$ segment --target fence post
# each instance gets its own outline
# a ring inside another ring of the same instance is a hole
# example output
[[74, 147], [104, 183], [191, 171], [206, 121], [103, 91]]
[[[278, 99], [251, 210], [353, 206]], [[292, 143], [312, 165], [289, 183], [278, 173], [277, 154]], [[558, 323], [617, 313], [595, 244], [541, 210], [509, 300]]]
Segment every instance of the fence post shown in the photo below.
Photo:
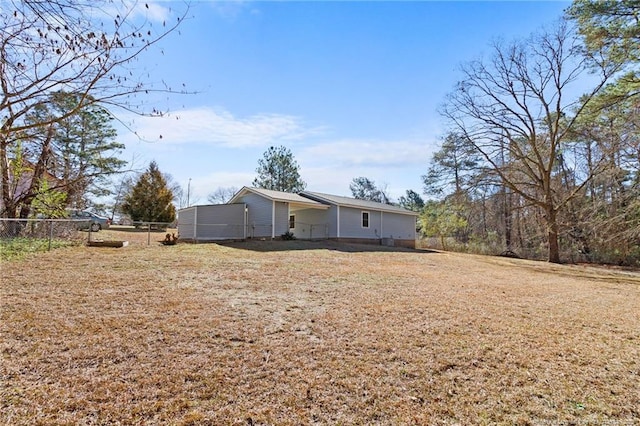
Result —
[[48, 247], [48, 251], [51, 251], [52, 240], [53, 236], [53, 221], [51, 220], [49, 220], [49, 234]]
[[150, 245], [150, 235], [151, 227], [151, 223], [149, 223], [147, 224], [148, 232], [148, 245]]

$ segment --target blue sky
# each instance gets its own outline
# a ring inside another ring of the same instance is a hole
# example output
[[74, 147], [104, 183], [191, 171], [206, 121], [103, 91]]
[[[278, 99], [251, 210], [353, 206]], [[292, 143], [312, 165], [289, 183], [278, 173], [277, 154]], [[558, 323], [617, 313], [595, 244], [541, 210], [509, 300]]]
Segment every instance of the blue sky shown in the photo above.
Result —
[[[220, 187], [251, 185], [259, 159], [269, 146], [283, 145], [292, 151], [308, 190], [350, 196], [349, 184], [354, 177], [367, 176], [396, 199], [410, 189], [422, 194], [421, 178], [447, 127], [436, 110], [460, 78], [459, 65], [488, 53], [492, 40], [522, 38], [546, 25], [554, 25], [570, 2], [550, 1], [437, 2], [433, 1], [386, 2], [340, 1], [271, 2], [197, 1], [192, 4], [189, 16], [177, 32], [139, 58], [135, 65], [149, 71], [150, 79], [198, 93], [149, 101], [171, 113], [165, 118], [133, 118], [132, 127], [142, 139], [123, 130], [119, 137], [127, 146], [122, 158], [134, 161], [134, 167], [145, 168], [152, 159], [186, 189], [190, 182], [191, 202], [205, 203], [208, 195]], [[180, 8], [182, 3], [150, 2], [153, 19], [164, 19], [173, 6]]]

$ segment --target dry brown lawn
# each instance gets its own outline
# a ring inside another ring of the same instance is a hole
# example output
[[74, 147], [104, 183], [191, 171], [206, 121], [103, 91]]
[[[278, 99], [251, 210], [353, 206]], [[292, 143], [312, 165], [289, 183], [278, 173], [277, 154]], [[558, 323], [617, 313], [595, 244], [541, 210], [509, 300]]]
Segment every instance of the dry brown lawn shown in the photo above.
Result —
[[[2, 264], [0, 295], [0, 424], [185, 424], [292, 425], [321, 424], [528, 424], [625, 425], [640, 424], [640, 277], [639, 273], [457, 254], [295, 241], [163, 246], [157, 242], [165, 234], [155, 233], [148, 247], [145, 233], [120, 233], [132, 243], [124, 248], [71, 247]], [[118, 238], [118, 231], [101, 232], [100, 236]]]

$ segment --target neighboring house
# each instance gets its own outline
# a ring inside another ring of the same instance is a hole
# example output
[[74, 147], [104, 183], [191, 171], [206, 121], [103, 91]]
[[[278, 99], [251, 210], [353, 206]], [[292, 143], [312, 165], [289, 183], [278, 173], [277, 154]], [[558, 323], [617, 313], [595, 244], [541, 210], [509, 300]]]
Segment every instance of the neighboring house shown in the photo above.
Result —
[[[15, 213], [20, 214], [20, 207], [27, 196], [33, 180], [34, 178], [34, 172], [36, 165], [28, 161], [23, 160], [21, 173], [14, 177], [14, 168], [11, 164], [8, 168], [8, 180], [9, 198], [18, 209]], [[43, 177], [51, 187], [59, 185], [61, 181], [46, 170], [43, 173]], [[4, 199], [0, 195], [0, 217], [4, 217], [6, 212], [5, 211]], [[10, 159], [11, 162], [16, 160]]]
[[299, 239], [331, 239], [343, 241], [415, 247], [417, 213], [398, 207], [375, 202], [306, 191], [296, 194], [255, 188], [243, 187], [227, 204], [194, 206], [179, 211], [178, 227], [181, 240], [202, 241], [255, 238], [279, 238], [289, 233]]

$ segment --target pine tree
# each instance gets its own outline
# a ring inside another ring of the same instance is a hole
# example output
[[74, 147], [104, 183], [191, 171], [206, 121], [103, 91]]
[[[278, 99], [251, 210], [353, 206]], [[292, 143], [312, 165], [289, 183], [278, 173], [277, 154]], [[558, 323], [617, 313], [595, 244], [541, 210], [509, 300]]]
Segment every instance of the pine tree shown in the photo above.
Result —
[[306, 187], [306, 183], [301, 178], [299, 172], [299, 167], [290, 150], [282, 146], [278, 147], [270, 147], [264, 154], [263, 158], [259, 160], [257, 170], [258, 176], [253, 180], [253, 185], [258, 188], [295, 193], [303, 191]]
[[174, 221], [176, 217], [176, 209], [172, 202], [174, 197], [173, 193], [168, 186], [167, 181], [160, 171], [155, 161], [152, 161], [147, 170], [139, 178], [129, 193], [125, 196], [122, 211], [130, 216], [134, 222], [140, 221], [168, 223]]
[[391, 201], [384, 188], [378, 188], [373, 180], [366, 177], [358, 177], [353, 179], [350, 185], [350, 189], [354, 198], [364, 200], [372, 201], [387, 204], [392, 204]]

